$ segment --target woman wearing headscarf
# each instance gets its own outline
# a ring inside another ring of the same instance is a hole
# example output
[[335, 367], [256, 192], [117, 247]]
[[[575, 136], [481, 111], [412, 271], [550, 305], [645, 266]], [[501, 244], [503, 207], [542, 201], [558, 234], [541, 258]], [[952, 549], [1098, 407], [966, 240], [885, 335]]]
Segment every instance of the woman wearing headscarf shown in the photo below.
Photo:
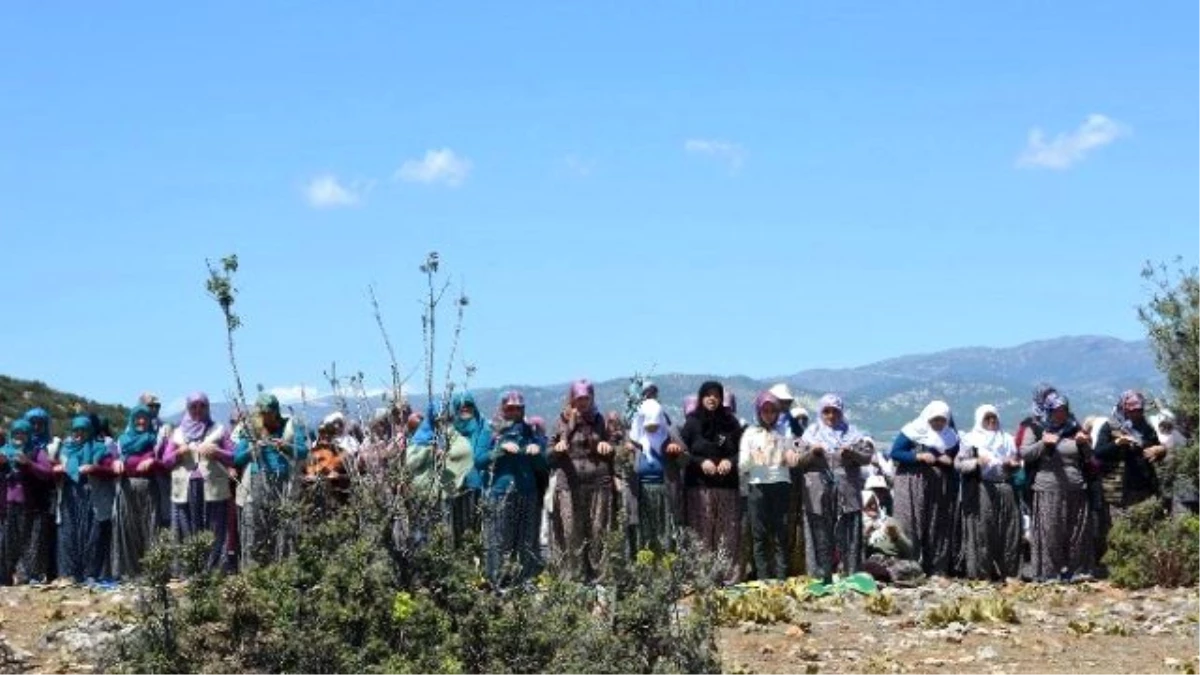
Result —
[[114, 532], [112, 563], [114, 577], [130, 581], [141, 573], [141, 559], [151, 546], [158, 523], [158, 510], [157, 491], [152, 480], [158, 472], [159, 464], [156, 454], [158, 435], [153, 426], [153, 413], [147, 406], [139, 405], [131, 410], [126, 429], [118, 439], [118, 456], [112, 468], [118, 479], [113, 528]]
[[278, 506], [289, 495], [294, 464], [307, 460], [308, 444], [302, 426], [292, 418], [282, 417], [280, 403], [274, 395], [263, 393], [256, 402], [256, 418], [246, 425], [234, 451], [234, 466], [245, 469], [237, 496], [241, 511], [240, 523], [242, 570], [281, 559], [289, 552], [294, 524], [279, 518]]
[[[58, 498], [57, 485], [52, 480], [47, 490], [31, 490], [31, 499], [25, 507], [32, 513], [44, 514], [37, 519], [34, 525], [39, 531], [37, 535], [37, 543], [40, 548], [34, 559], [41, 561], [45, 579], [50, 580], [56, 577], [57, 569], [57, 523], [54, 515]], [[49, 414], [44, 408], [35, 408], [28, 411], [24, 417], [32, 426], [32, 433], [29, 442], [32, 450], [36, 453], [44, 454], [52, 465], [58, 461], [62, 440], [53, 434], [52, 421]]]
[[490, 444], [490, 435], [487, 423], [479, 411], [475, 398], [470, 392], [463, 392], [452, 396], [451, 406], [454, 417], [447, 435], [446, 471], [450, 474], [448, 501], [446, 512], [456, 547], [462, 545], [468, 533], [479, 533], [478, 507], [481, 485], [481, 478], [474, 465], [477, 452]]
[[754, 565], [758, 579], [785, 579], [788, 575], [788, 554], [790, 550], [787, 526], [791, 481], [790, 468], [796, 465], [799, 458], [793, 443], [794, 437], [789, 426], [778, 424], [785, 406], [773, 392], [762, 392], [755, 400], [756, 421], [742, 433], [739, 445], [738, 466], [743, 484], [747, 486], [750, 528]]
[[[79, 583], [88, 580], [94, 581], [102, 577], [111, 542], [111, 501], [105, 504], [105, 498], [112, 499], [112, 493], [96, 487], [110, 475], [113, 459], [105, 442], [95, 438], [92, 419], [84, 414], [73, 418], [69, 437], [61, 446], [59, 463], [54, 466], [54, 470], [61, 480], [58, 519], [59, 524], [57, 536], [59, 575]], [[110, 516], [103, 521], [98, 516]]]
[[1092, 454], [1090, 437], [1081, 428], [1070, 411], [1067, 397], [1054, 391], [1045, 397], [1046, 426], [1036, 424], [1028, 429], [1020, 453], [1030, 478], [1033, 498], [1031, 560], [1031, 572], [1034, 578], [1041, 581], [1091, 575], [1094, 563], [1095, 539], [1084, 474], [1084, 466]]
[[213, 540], [207, 562], [207, 569], [214, 570], [221, 564], [225, 547], [228, 501], [231, 497], [229, 468], [233, 463], [233, 443], [227, 427], [211, 419], [209, 398], [201, 391], [187, 397], [186, 409], [179, 426], [172, 431], [165, 450], [163, 462], [167, 467], [171, 467], [173, 516], [173, 527], [177, 540], [181, 542], [205, 530], [212, 532]]
[[[535, 466], [544, 461], [545, 446], [525, 418], [524, 397], [518, 391], [509, 391], [502, 397], [499, 414], [493, 423], [493, 433], [489, 443], [474, 445], [474, 467], [481, 477], [486, 508], [487, 576], [496, 589], [526, 582], [538, 573], [539, 557], [537, 550], [537, 508]], [[513, 565], [518, 569], [515, 575], [509, 573]]]
[[997, 409], [990, 404], [976, 408], [974, 425], [971, 431], [961, 437], [960, 450], [955, 459], [955, 468], [963, 475], [960, 512], [965, 573], [969, 578], [1000, 580], [1017, 577], [1020, 571], [1022, 527], [1020, 510], [1011, 481], [1022, 462], [1012, 436], [1002, 431]]
[[893, 489], [895, 516], [916, 550], [924, 572], [932, 576], [947, 576], [951, 568], [951, 543], [953, 529], [954, 473], [954, 460], [959, 448], [959, 437], [950, 425], [951, 409], [945, 402], [935, 401], [927, 405], [918, 417], [904, 426], [892, 445], [888, 458], [896, 464], [896, 472]]
[[1107, 549], [1107, 537], [1114, 519], [1121, 516], [1125, 510], [1141, 502], [1158, 496], [1159, 484], [1156, 466], [1167, 456], [1167, 450], [1160, 442], [1156, 431], [1144, 414], [1146, 399], [1140, 392], [1129, 390], [1122, 393], [1113, 410], [1111, 418], [1094, 423], [1091, 434], [1099, 476], [1099, 487], [1091, 503], [1098, 534], [1097, 559], [1102, 558]]
[[864, 468], [869, 465], [875, 451], [874, 442], [845, 420], [843, 399], [831, 393], [823, 396], [818, 402], [819, 416], [815, 423], [810, 424], [803, 434], [798, 466], [803, 469], [805, 529], [808, 575], [830, 582], [835, 569], [835, 560], [845, 575], [856, 573], [860, 568], [863, 556], [862, 537], [862, 492], [865, 487], [866, 474]]
[[555, 490], [552, 535], [554, 556], [560, 559], [569, 575], [591, 581], [599, 576], [604, 558], [604, 541], [613, 523], [614, 459], [605, 418], [595, 407], [594, 386], [586, 379], [571, 384], [567, 405], [560, 415], [552, 440], [554, 449], [549, 460]]
[[732, 411], [723, 406], [725, 390], [719, 382], [709, 381], [701, 385], [698, 395], [699, 407], [687, 417], [681, 436], [689, 452], [689, 460], [685, 475], [688, 524], [696, 533], [701, 544], [710, 552], [723, 557], [727, 564], [726, 583], [736, 584], [740, 577], [740, 529], [741, 521], [738, 482], [738, 457], [742, 426]]
[[1181, 467], [1178, 453], [1187, 445], [1187, 439], [1178, 428], [1176, 418], [1172, 411], [1162, 408], [1159, 413], [1150, 417], [1151, 424], [1157, 433], [1161, 444], [1167, 449], [1167, 465], [1173, 478], [1173, 488], [1168, 494], [1164, 494], [1164, 500], [1170, 502], [1172, 513], [1196, 513], [1200, 508], [1200, 497], [1194, 484], [1178, 477]]
[[633, 456], [634, 474], [630, 487], [632, 498], [631, 515], [633, 522], [631, 547], [635, 552], [646, 548], [660, 555], [673, 549], [675, 524], [667, 480], [670, 465], [683, 454], [682, 440], [672, 427], [664, 410], [657, 400], [649, 397], [640, 404], [629, 435], [629, 449]]
[[34, 445], [35, 428], [26, 418], [15, 422], [10, 426], [8, 443], [4, 447], [4, 472], [6, 479], [6, 505], [4, 543], [4, 568], [0, 581], [6, 584], [43, 580], [48, 574], [49, 551], [54, 542], [46, 540], [50, 533], [47, 523], [51, 519], [46, 503], [53, 492], [53, 466], [46, 451]]

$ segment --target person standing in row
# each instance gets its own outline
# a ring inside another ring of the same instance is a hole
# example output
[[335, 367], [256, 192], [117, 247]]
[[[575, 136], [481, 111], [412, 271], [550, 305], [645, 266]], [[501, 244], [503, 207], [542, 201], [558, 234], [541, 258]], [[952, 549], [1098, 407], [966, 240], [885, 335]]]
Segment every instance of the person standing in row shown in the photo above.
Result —
[[894, 515], [917, 552], [924, 573], [931, 576], [947, 576], [951, 570], [951, 538], [955, 525], [952, 520], [955, 495], [952, 491], [954, 459], [959, 447], [958, 435], [950, 425], [951, 413], [949, 405], [941, 401], [933, 401], [924, 408], [919, 417], [905, 425], [894, 441], [888, 458], [897, 464], [894, 482]]
[[687, 417], [681, 436], [690, 453], [685, 477], [688, 526], [695, 531], [701, 544], [710, 552], [720, 557], [727, 564], [725, 583], [736, 584], [740, 579], [740, 537], [741, 521], [738, 486], [738, 456], [742, 426], [731, 409], [724, 407], [725, 392], [720, 382], [708, 381], [701, 385], [698, 395], [699, 407]]
[[557, 428], [552, 438], [554, 451], [550, 457], [554, 493], [552, 536], [552, 553], [563, 565], [569, 576], [590, 582], [599, 576], [604, 558], [605, 539], [612, 524], [614, 492], [614, 459], [605, 418], [595, 406], [594, 389], [589, 381], [581, 380], [571, 384], [566, 405], [559, 418]]
[[790, 548], [787, 526], [791, 487], [790, 468], [796, 466], [799, 456], [793, 443], [796, 439], [787, 427], [779, 424], [783, 404], [772, 392], [762, 392], [755, 400], [756, 421], [742, 433], [737, 464], [748, 493], [748, 506], [754, 565], [758, 579], [785, 579], [788, 575], [788, 555]]
[[540, 557], [537, 550], [537, 487], [535, 477], [535, 465], [545, 461], [545, 446], [525, 418], [524, 398], [518, 391], [510, 391], [502, 398], [499, 413], [493, 424], [493, 436], [490, 443], [475, 447], [474, 465], [482, 480], [486, 516], [485, 529], [487, 550], [486, 573], [495, 588], [504, 588], [529, 581], [538, 571]]
[[159, 436], [153, 427], [153, 413], [147, 406], [138, 405], [131, 410], [126, 429], [118, 439], [118, 457], [113, 466], [114, 473], [119, 476], [114, 517], [114, 540], [112, 556], [113, 576], [118, 579], [132, 580], [141, 574], [141, 560], [153, 542], [158, 523], [158, 506], [156, 489], [152, 481], [157, 472], [156, 448]]
[[206, 564], [208, 570], [216, 569], [222, 564], [225, 548], [228, 502], [231, 496], [229, 467], [233, 464], [233, 444], [228, 429], [211, 418], [208, 395], [199, 392], [187, 397], [185, 413], [178, 427], [171, 432], [164, 454], [164, 464], [171, 468], [171, 495], [173, 507], [173, 527], [177, 541], [181, 542], [203, 531], [212, 532], [213, 540]]
[[290, 549], [294, 524], [280, 518], [280, 506], [289, 497], [294, 463], [307, 460], [308, 445], [303, 428], [292, 418], [283, 417], [278, 399], [272, 394], [262, 394], [256, 404], [256, 418], [249, 421], [235, 449], [234, 466], [244, 469], [238, 495], [241, 511], [239, 530], [241, 537], [241, 570], [249, 569], [257, 564], [264, 564], [282, 559]]
[[1036, 424], [1027, 431], [1020, 453], [1030, 478], [1033, 502], [1031, 556], [1031, 573], [1036, 581], [1090, 577], [1095, 561], [1095, 532], [1085, 484], [1084, 467], [1092, 453], [1090, 436], [1084, 432], [1070, 411], [1068, 399], [1057, 391], [1045, 397], [1044, 407], [1047, 412], [1045, 427]]
[[804, 511], [808, 574], [827, 582], [831, 581], [836, 562], [840, 562], [841, 571], [848, 576], [859, 571], [863, 557], [862, 496], [866, 478], [864, 468], [869, 465], [875, 451], [874, 442], [845, 420], [844, 402], [837, 394], [828, 393], [818, 401], [819, 419], [807, 428], [802, 439], [799, 465], [804, 473]]
[[49, 551], [54, 542], [46, 540], [51, 531], [47, 523], [51, 518], [45, 506], [53, 489], [53, 474], [51, 461], [44, 444], [35, 444], [35, 427], [27, 417], [10, 425], [8, 441], [3, 450], [4, 461], [2, 469], [6, 479], [3, 571], [0, 569], [0, 583], [6, 584], [43, 581], [49, 573]]
[[1013, 477], [1023, 464], [1012, 436], [1002, 431], [997, 409], [989, 404], [976, 409], [974, 428], [962, 437], [960, 451], [955, 459], [955, 467], [963, 476], [961, 496], [962, 542], [966, 576], [973, 579], [1000, 580], [1017, 577], [1020, 571], [1022, 528], [1020, 510], [1012, 483]]
[[648, 398], [640, 404], [629, 435], [629, 449], [634, 455], [634, 475], [629, 488], [633, 494], [631, 518], [636, 518], [630, 548], [635, 552], [646, 548], [660, 555], [673, 549], [675, 529], [680, 524], [675, 521], [671, 494], [672, 466], [683, 454], [683, 441], [671, 426], [669, 418], [657, 400]]

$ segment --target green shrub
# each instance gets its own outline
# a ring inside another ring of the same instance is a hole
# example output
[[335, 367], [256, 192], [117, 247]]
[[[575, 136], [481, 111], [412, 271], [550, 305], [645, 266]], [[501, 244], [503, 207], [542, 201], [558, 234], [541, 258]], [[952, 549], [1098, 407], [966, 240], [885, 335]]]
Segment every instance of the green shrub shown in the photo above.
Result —
[[1178, 515], [1168, 518], [1156, 500], [1148, 500], [1131, 508], [1125, 515], [1115, 521], [1109, 533], [1108, 550], [1103, 560], [1114, 584], [1127, 588], [1144, 588], [1153, 586], [1174, 587], [1195, 586], [1200, 578], [1200, 519], [1193, 515]]

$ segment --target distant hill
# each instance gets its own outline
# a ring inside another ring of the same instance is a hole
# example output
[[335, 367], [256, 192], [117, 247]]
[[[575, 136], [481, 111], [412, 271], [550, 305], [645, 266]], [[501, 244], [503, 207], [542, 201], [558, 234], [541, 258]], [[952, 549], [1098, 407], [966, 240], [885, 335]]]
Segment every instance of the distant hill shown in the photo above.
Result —
[[24, 415], [29, 409], [41, 407], [47, 410], [52, 417], [52, 431], [59, 436], [65, 435], [69, 419], [73, 416], [77, 405], [89, 412], [94, 412], [109, 419], [115, 433], [119, 433], [124, 427], [127, 411], [123, 406], [104, 404], [73, 394], [58, 391], [39, 381], [20, 380], [0, 375], [0, 420], [6, 430], [12, 420]]
[[[785, 381], [810, 410], [821, 395], [831, 390], [846, 398], [850, 419], [880, 438], [894, 434], [931, 399], [948, 400], [961, 427], [971, 427], [974, 408], [984, 403], [996, 404], [1007, 428], [1013, 428], [1028, 411], [1030, 390], [1038, 381], [1051, 381], [1069, 396], [1078, 415], [1108, 413], [1117, 395], [1125, 388], [1138, 388], [1154, 394], [1163, 390], [1166, 382], [1157, 371], [1148, 344], [1143, 341], [1125, 341], [1108, 337], [1082, 336], [1037, 341], [1010, 348], [961, 348], [928, 354], [904, 356], [854, 368], [805, 370], [776, 378], [756, 379], [743, 376], [716, 377], [737, 394], [744, 419], [753, 416], [750, 407], [756, 394], [777, 381]], [[474, 392], [483, 410], [493, 411], [503, 391], [515, 387], [524, 393], [530, 413], [552, 419], [562, 404], [567, 385], [563, 383], [546, 386], [525, 386], [479, 389]], [[674, 419], [680, 419], [683, 397], [695, 393], [701, 383], [714, 376], [699, 374], [654, 374], [661, 393], [660, 398]], [[596, 383], [598, 403], [605, 410], [622, 409], [627, 380], [612, 380]], [[302, 411], [293, 403], [294, 411], [311, 420], [320, 418], [337, 408], [338, 403], [328, 397], [309, 401]], [[381, 400], [348, 402], [352, 416], [366, 416]], [[228, 406], [214, 403], [214, 414], [228, 416]], [[424, 402], [417, 396], [412, 402], [419, 407]]]

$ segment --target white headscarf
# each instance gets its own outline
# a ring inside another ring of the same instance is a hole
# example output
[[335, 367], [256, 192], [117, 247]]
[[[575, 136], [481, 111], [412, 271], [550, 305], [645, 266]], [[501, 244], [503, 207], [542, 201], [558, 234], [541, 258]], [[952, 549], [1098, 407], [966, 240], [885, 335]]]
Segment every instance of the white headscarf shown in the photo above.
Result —
[[[958, 435], [949, 425], [951, 410], [948, 404], [942, 401], [933, 401], [925, 407], [919, 416], [901, 429], [901, 433], [915, 443], [937, 452], [942, 453], [958, 444]], [[947, 420], [947, 424], [941, 432], [934, 431], [929, 421], [938, 417]]]
[[[669, 439], [670, 434], [666, 421], [666, 417], [661, 405], [655, 399], [647, 399], [640, 404], [630, 432], [630, 440], [642, 447], [641, 451], [647, 453], [661, 453], [662, 445]], [[657, 429], [651, 432], [646, 429], [646, 425], [657, 425]]]
[[[1002, 471], [1001, 463], [1017, 454], [1014, 438], [1009, 434], [1001, 430], [999, 426], [999, 416], [997, 408], [991, 405], [982, 405], [975, 410], [975, 421], [973, 429], [962, 437], [964, 444], [976, 448], [977, 458], [987, 456], [990, 461], [987, 468], [989, 472]], [[998, 423], [996, 431], [990, 431], [983, 426], [984, 418], [990, 414], [996, 416]]]

